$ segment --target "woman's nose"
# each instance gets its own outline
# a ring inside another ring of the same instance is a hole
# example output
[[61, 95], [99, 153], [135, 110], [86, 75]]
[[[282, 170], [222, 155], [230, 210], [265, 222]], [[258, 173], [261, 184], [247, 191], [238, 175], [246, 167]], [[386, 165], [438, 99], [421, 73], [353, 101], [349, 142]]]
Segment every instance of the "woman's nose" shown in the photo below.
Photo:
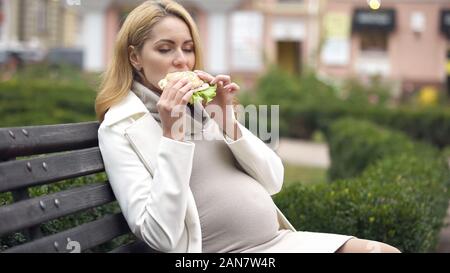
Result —
[[187, 64], [187, 59], [183, 51], [178, 49], [175, 57], [173, 61], [173, 64], [176, 66], [182, 66]]

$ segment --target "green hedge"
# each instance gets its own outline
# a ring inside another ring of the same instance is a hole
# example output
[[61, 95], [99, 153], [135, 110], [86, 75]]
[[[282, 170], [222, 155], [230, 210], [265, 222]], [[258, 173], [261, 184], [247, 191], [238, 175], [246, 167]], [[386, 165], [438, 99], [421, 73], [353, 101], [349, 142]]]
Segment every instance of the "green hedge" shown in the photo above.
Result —
[[[335, 180], [331, 183], [310, 184], [306, 186], [300, 183], [291, 183], [280, 193], [274, 197], [274, 201], [298, 230], [355, 235], [360, 238], [385, 242], [394, 246], [405, 252], [427, 252], [435, 250], [438, 237], [448, 205], [450, 180], [450, 172], [446, 162], [446, 156], [440, 154], [428, 145], [417, 144], [421, 148], [415, 148], [416, 144], [401, 134], [383, 129], [369, 123], [342, 119], [335, 124], [329, 136], [332, 145], [346, 144], [347, 155], [338, 159], [334, 158], [332, 164], [336, 164], [335, 160], [344, 160], [344, 164], [338, 163], [343, 168], [347, 167], [357, 173], [353, 165], [360, 163], [356, 160], [364, 161], [367, 168], [357, 165], [365, 171], [355, 178]], [[368, 141], [362, 141], [372, 133], [381, 138], [369, 137]], [[352, 127], [345, 130], [340, 131], [344, 125]]]
[[95, 91], [87, 87], [73, 86], [69, 84], [55, 83], [44, 80], [35, 80], [16, 80], [0, 83], [0, 127], [4, 127], [66, 123], [70, 123], [95, 120], [94, 102], [95, 98]]
[[364, 107], [351, 105], [344, 105], [340, 104], [330, 108], [322, 108], [318, 105], [315, 109], [314, 107], [297, 112], [298, 115], [302, 115], [309, 116], [316, 121], [317, 127], [312, 127], [308, 130], [316, 130], [318, 129], [327, 130], [329, 125], [338, 118], [351, 117], [368, 120], [389, 128], [402, 131], [415, 139], [425, 141], [439, 147], [443, 147], [450, 144], [450, 109], [440, 107], [430, 108], [416, 108], [405, 106], [400, 106], [396, 108], [389, 108], [381, 106], [373, 106], [369, 105]]
[[[241, 96], [241, 103], [245, 105], [247, 104], [268, 105], [280, 105], [280, 134], [283, 136], [306, 138], [311, 138], [316, 128], [320, 127], [319, 121], [309, 109], [316, 109], [318, 102], [322, 102], [322, 109], [330, 109], [335, 107], [339, 102], [332, 88], [316, 79], [314, 74], [310, 73], [305, 73], [298, 79], [273, 67], [269, 72], [259, 79], [254, 92], [246, 96]], [[314, 92], [309, 91], [314, 89]]]
[[374, 162], [387, 156], [402, 154], [407, 154], [432, 158], [438, 156], [438, 151], [434, 148], [424, 143], [412, 142], [407, 135], [401, 132], [386, 129], [368, 122], [351, 118], [343, 118], [333, 123], [327, 133], [331, 163], [329, 171], [329, 176], [331, 180], [342, 178], [350, 178], [359, 174], [368, 166]]

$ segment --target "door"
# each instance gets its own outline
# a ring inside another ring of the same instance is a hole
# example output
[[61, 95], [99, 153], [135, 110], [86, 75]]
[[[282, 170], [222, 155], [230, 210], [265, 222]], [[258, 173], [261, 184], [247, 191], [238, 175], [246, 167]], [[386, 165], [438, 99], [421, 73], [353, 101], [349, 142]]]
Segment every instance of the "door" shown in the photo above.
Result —
[[277, 41], [277, 63], [278, 67], [287, 72], [294, 75], [296, 74], [300, 74], [301, 70], [302, 57], [301, 54], [301, 42], [297, 41]]

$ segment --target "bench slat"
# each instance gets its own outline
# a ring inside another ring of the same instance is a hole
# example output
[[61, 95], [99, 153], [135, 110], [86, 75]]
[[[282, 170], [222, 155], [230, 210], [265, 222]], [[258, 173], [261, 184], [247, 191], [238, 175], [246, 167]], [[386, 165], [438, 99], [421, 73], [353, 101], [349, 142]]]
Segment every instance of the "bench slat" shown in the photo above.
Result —
[[[0, 235], [7, 234], [20, 229], [26, 228], [63, 216], [90, 208], [102, 205], [114, 201], [115, 197], [109, 184], [105, 183], [99, 183], [88, 185], [77, 188], [59, 192], [49, 195], [34, 198], [0, 207], [0, 218], [2, 223], [8, 223], [0, 225]], [[55, 200], [58, 200], [57, 205], [55, 204]]]
[[98, 145], [97, 132], [99, 126], [99, 122], [86, 122], [82, 123], [67, 124], [38, 126], [32, 126], [8, 128], [0, 128], [0, 159], [14, 158], [20, 156], [34, 155], [39, 154], [56, 152], [79, 149], [93, 147]]
[[100, 151], [98, 147], [92, 148], [43, 157], [35, 158], [28, 160], [19, 160], [0, 163], [0, 192], [9, 191], [25, 187], [40, 185], [46, 183], [77, 177], [100, 172], [104, 170], [103, 162]]
[[116, 248], [109, 252], [110, 253], [161, 253], [151, 248], [144, 242], [139, 240]]
[[[10, 191], [14, 193], [26, 192], [28, 187], [40, 185], [101, 172], [105, 171], [98, 144], [97, 134], [99, 122], [85, 122], [81, 123], [5, 128], [0, 128], [0, 193]], [[109, 184], [97, 183], [30, 199], [20, 201], [0, 207], [0, 236], [21, 230], [29, 230], [34, 227], [39, 228], [39, 224], [54, 219], [115, 201], [115, 197]], [[123, 215], [119, 213], [114, 215], [107, 215], [98, 220], [84, 224], [56, 234], [34, 240], [8, 249], [3, 252], [29, 252], [33, 253], [50, 252], [72, 252], [68, 246], [68, 242], [75, 241], [80, 244], [80, 251], [84, 251], [105, 243], [119, 236], [130, 233], [130, 230]], [[115, 253], [157, 253], [158, 251], [151, 249], [145, 242], [138, 240], [132, 243], [118, 247], [110, 252]], [[52, 153], [65, 152], [60, 154], [47, 155], [33, 158], [6, 162], [1, 161], [13, 159], [21, 156], [32, 156]]]
[[111, 240], [119, 236], [130, 232], [129, 228], [122, 214], [116, 214], [114, 215], [108, 215], [98, 220], [49, 236], [27, 243], [13, 247], [2, 252], [5, 253], [41, 253], [64, 252], [70, 252], [74, 249], [67, 249], [68, 241], [75, 241], [79, 242], [81, 251], [94, 247]]

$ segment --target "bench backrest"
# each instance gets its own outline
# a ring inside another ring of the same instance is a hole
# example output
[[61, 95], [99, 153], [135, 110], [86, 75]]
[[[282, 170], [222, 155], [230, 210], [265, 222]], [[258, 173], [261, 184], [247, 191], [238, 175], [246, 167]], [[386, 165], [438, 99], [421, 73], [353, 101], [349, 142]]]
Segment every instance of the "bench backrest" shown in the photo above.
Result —
[[[0, 128], [0, 195], [9, 192], [12, 196], [13, 202], [0, 206], [0, 237], [18, 233], [26, 238], [25, 242], [8, 248], [2, 252], [62, 252], [85, 251], [110, 241], [122, 235], [130, 234], [129, 227], [121, 213], [103, 215], [98, 219], [51, 234], [44, 235], [41, 228], [43, 223], [66, 216], [102, 206], [114, 202], [115, 198], [108, 181], [89, 183], [44, 195], [30, 197], [29, 189], [36, 186], [47, 185], [63, 180], [100, 174], [104, 172], [104, 167], [98, 144], [97, 133], [99, 122], [87, 122], [83, 123], [7, 128]], [[137, 240], [112, 250], [111, 252], [155, 252], [141, 241]]]

